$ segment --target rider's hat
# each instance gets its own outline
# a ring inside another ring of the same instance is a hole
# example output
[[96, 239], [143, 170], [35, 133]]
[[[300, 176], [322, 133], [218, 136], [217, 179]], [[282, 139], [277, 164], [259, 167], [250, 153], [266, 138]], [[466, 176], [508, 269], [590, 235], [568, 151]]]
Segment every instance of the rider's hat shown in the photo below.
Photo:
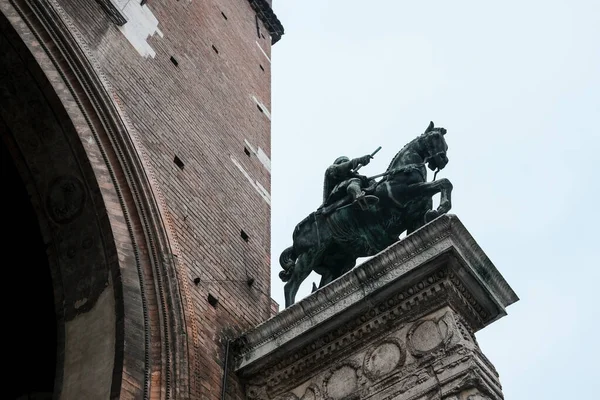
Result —
[[344, 156], [339, 156], [334, 162], [335, 165], [350, 161], [350, 159], [348, 157]]

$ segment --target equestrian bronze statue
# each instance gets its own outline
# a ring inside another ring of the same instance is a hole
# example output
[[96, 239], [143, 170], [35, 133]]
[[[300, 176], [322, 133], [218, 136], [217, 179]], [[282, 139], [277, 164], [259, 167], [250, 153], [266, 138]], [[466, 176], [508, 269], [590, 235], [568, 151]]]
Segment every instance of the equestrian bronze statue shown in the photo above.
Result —
[[[325, 177], [323, 204], [295, 227], [293, 234], [293, 245], [282, 252], [279, 259], [282, 270], [278, 276], [286, 283], [284, 288], [286, 308], [293, 304], [299, 287], [313, 270], [321, 275], [319, 289], [352, 269], [356, 264], [356, 259], [374, 255], [397, 241], [403, 232], [410, 233], [450, 210], [452, 185], [447, 178], [427, 182], [427, 167], [436, 173], [447, 165], [448, 159], [446, 154], [448, 147], [445, 140], [446, 129], [436, 126], [431, 122], [425, 132], [410, 142], [395, 155], [385, 173], [369, 178], [357, 173], [360, 167], [367, 164], [374, 154], [351, 160], [346, 157], [339, 157], [327, 170]], [[441, 195], [439, 206], [434, 211], [432, 198], [437, 192]]]

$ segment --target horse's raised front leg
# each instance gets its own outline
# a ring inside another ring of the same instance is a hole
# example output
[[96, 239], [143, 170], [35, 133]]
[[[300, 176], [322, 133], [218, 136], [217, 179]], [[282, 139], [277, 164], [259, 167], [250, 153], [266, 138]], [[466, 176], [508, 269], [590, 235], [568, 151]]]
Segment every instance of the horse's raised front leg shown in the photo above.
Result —
[[441, 196], [439, 207], [435, 210], [428, 210], [425, 214], [425, 223], [429, 222], [441, 215], [447, 213], [451, 208], [451, 194], [453, 186], [449, 180], [445, 178], [436, 181], [413, 184], [408, 186], [403, 194], [404, 197], [432, 197], [439, 192]]
[[441, 214], [449, 212], [451, 208], [452, 204], [451, 203], [451, 194], [453, 187], [452, 183], [446, 178], [442, 178], [437, 182], [440, 182], [442, 187], [441, 194], [441, 198], [440, 205], [438, 206], [438, 210]]
[[285, 307], [287, 308], [295, 303], [295, 297], [301, 284], [310, 274], [315, 261], [314, 258], [314, 254], [308, 253], [304, 253], [298, 257], [294, 266], [291, 278], [289, 280], [284, 287]]
[[436, 190], [435, 194], [438, 190], [441, 197], [439, 207], [435, 210], [430, 210], [426, 212], [425, 217], [425, 222], [427, 223], [433, 220], [439, 216], [444, 214], [451, 210], [451, 194], [453, 187], [452, 183], [448, 179], [444, 178], [437, 181], [432, 182], [428, 183], [432, 185], [432, 189]]

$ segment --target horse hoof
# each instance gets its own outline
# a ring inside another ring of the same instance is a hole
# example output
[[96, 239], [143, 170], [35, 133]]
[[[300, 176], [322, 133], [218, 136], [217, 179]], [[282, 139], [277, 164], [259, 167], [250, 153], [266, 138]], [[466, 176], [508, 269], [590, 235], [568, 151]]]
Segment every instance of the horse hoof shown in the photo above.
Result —
[[432, 221], [437, 218], [440, 214], [438, 211], [434, 210], [430, 210], [426, 212], [425, 217], [425, 222], [428, 223]]

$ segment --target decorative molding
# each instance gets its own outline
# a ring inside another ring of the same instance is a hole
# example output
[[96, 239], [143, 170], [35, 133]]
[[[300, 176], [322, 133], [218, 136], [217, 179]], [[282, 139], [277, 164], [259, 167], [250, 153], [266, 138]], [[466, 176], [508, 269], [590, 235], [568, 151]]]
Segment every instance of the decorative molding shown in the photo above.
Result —
[[[241, 378], [259, 386], [263, 397], [257, 399], [277, 399], [284, 394], [299, 396], [306, 384], [320, 386], [324, 399], [363, 398], [394, 399], [398, 396], [419, 399], [442, 398], [442, 387], [466, 387], [458, 380], [476, 370], [480, 384], [500, 394], [498, 379], [479, 352], [473, 333], [505, 314], [504, 307], [517, 298], [502, 286], [499, 274], [491, 279], [497, 271], [475, 242], [469, 241], [457, 217], [445, 215], [396, 243], [366, 262], [240, 337], [235, 343], [235, 359], [236, 369]], [[482, 268], [489, 269], [487, 277], [477, 271]], [[343, 380], [349, 387], [340, 385]], [[486, 265], [474, 266], [476, 262]]]
[[298, 326], [304, 325], [306, 330], [311, 329], [315, 323], [314, 317], [324, 310], [333, 306], [334, 311], [340, 312], [344, 309], [337, 304], [350, 306], [352, 301], [360, 300], [364, 294], [363, 287], [375, 288], [374, 282], [394, 270], [394, 278], [407, 270], [398, 267], [421, 254], [449, 236], [450, 232], [447, 228], [450, 224], [441, 224], [446, 221], [438, 219], [441, 223], [428, 225], [428, 230], [420, 230], [407, 237], [401, 242], [403, 246], [394, 248], [397, 244], [392, 246], [381, 253], [310, 296], [284, 310], [275, 317], [266, 321], [247, 333], [240, 339], [238, 344], [244, 343], [240, 351], [247, 353], [274, 339], [285, 335]]
[[[456, 322], [458, 314], [448, 310], [442, 314], [439, 312], [415, 321], [406, 326], [387, 326], [387, 337], [376, 340], [363, 336], [359, 345], [349, 344], [343, 359], [337, 360], [326, 354], [320, 357], [320, 363], [305, 376], [293, 373], [287, 376], [281, 381], [265, 380], [260, 373], [250, 378], [253, 383], [263, 382], [260, 386], [250, 385], [246, 393], [251, 400], [278, 400], [351, 399], [374, 398], [391, 400], [418, 387], [417, 392], [409, 395], [410, 399], [418, 393], [429, 393], [433, 390], [441, 398], [442, 393], [448, 394], [474, 387], [487, 393], [501, 393], [497, 378], [488, 374], [485, 368], [478, 363], [478, 356], [468, 341], [453, 335], [460, 332]], [[440, 327], [440, 343], [414, 355], [402, 350], [395, 356], [389, 351], [385, 354], [387, 344], [399, 349], [405, 349], [414, 335], [419, 335], [423, 340], [428, 340], [429, 332], [419, 332], [423, 325], [433, 323], [436, 328]], [[385, 366], [383, 373], [379, 374], [373, 370], [372, 357], [379, 358], [380, 366]], [[296, 368], [298, 364], [293, 364], [291, 368]], [[401, 338], [406, 338], [406, 345]], [[431, 309], [428, 305], [420, 305]], [[348, 389], [342, 385], [349, 385]]]
[[354, 347], [388, 331], [393, 326], [397, 326], [405, 321], [416, 317], [413, 307], [426, 303], [429, 295], [443, 291], [443, 282], [447, 272], [439, 271], [433, 275], [426, 278], [393, 297], [343, 324], [339, 328], [329, 332], [325, 332], [295, 351], [291, 357], [285, 357], [278, 361], [275, 365], [271, 364], [260, 375], [269, 377], [268, 385], [272, 387], [291, 379], [298, 379], [314, 372], [314, 368], [320, 365], [325, 357], [329, 360], [334, 360], [344, 353], [346, 349]]
[[258, 16], [268, 29], [272, 39], [272, 45], [279, 41], [284, 33], [284, 28], [283, 26], [273, 11], [270, 4], [265, 0], [248, 0], [252, 9], [256, 12]]
[[[185, 275], [177, 261], [179, 252], [164, 203], [143, 148], [125, 115], [116, 95], [91, 52], [83, 36], [56, 0], [9, 0], [19, 16], [20, 21], [10, 20], [13, 25], [24, 22], [45, 55], [51, 60], [52, 68], [47, 65], [39, 65], [46, 74], [55, 74], [65, 89], [56, 92], [63, 102], [68, 95], [73, 99], [100, 151], [110, 179], [118, 198], [130, 238], [133, 244], [134, 264], [137, 269], [138, 284], [141, 290], [135, 302], [142, 302], [143, 323], [124, 322], [126, 333], [132, 329], [142, 329], [140, 333], [129, 334], [143, 338], [143, 344], [133, 341], [127, 344], [125, 352], [133, 350], [144, 359], [143, 370], [143, 382], [134, 382], [135, 386], [142, 388], [144, 400], [150, 398], [150, 385], [160, 385], [166, 399], [189, 394], [190, 371], [189, 364], [193, 365], [197, 353], [188, 350], [187, 333], [195, 347], [199, 342], [193, 309]], [[156, 326], [159, 331], [154, 336], [160, 338], [160, 357], [151, 358], [151, 326]], [[158, 311], [151, 317], [148, 308], [149, 298], [158, 303]], [[113, 394], [118, 395], [121, 385], [131, 384], [113, 380]], [[152, 366], [158, 366], [160, 380], [151, 377]], [[153, 276], [153, 286], [143, 283]], [[133, 300], [124, 295], [124, 302]], [[125, 309], [136, 309], [133, 304]], [[151, 324], [150, 318], [156, 318]]]
[[[269, 354], [272, 360], [274, 353], [283, 354], [286, 348], [295, 348], [294, 339], [310, 332], [319, 332], [313, 328], [334, 318], [339, 319], [350, 313], [363, 313], [362, 309], [375, 305], [381, 307], [382, 302], [396, 302], [390, 294], [409, 284], [408, 275], [436, 267], [436, 263], [445, 263], [451, 268], [439, 271], [447, 281], [444, 286], [434, 290], [444, 291], [450, 303], [456, 307], [466, 309], [463, 316], [471, 326], [480, 329], [505, 314], [504, 308], [518, 299], [493, 265], [468, 233], [457, 217], [452, 215], [443, 215], [352, 270], [343, 276], [243, 335], [235, 343], [237, 369], [246, 370], [254, 360], [260, 360]], [[431, 293], [424, 289], [431, 284], [425, 280], [411, 288], [415, 293], [423, 291], [424, 300]], [[303, 348], [294, 350], [294, 358], [299, 359], [307, 354]], [[403, 313], [411, 307], [408, 301], [397, 313]], [[278, 370], [283, 372], [283, 366], [278, 364]], [[483, 276], [479, 271], [483, 269], [487, 271]], [[436, 279], [435, 273], [427, 279]]]
[[474, 270], [475, 274], [479, 281], [490, 288], [490, 295], [496, 299], [498, 303], [504, 308], [520, 300], [516, 294], [488, 257], [465, 227], [460, 221], [456, 215], [451, 214], [446, 216], [451, 222], [450, 228], [460, 253]]

